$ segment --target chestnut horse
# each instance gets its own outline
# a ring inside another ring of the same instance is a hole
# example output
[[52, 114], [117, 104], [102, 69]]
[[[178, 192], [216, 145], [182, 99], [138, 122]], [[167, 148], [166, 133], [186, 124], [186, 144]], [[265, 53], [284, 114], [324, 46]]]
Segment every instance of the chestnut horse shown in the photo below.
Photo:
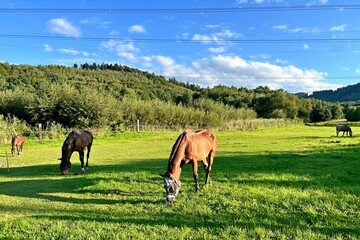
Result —
[[12, 138], [12, 150], [11, 148], [12, 156], [16, 155], [15, 154], [16, 151], [19, 156], [22, 153], [23, 145], [25, 141], [25, 138], [24, 137], [20, 135], [17, 135]]
[[69, 174], [68, 173], [70, 169], [71, 165], [70, 159], [73, 152], [75, 151], [79, 152], [79, 156], [81, 164], [81, 168], [82, 172], [85, 172], [84, 165], [84, 149], [87, 148], [87, 153], [86, 168], [88, 168], [88, 161], [90, 153], [93, 140], [93, 136], [91, 132], [86, 130], [82, 131], [72, 131], [68, 136], [64, 142], [62, 148], [62, 157], [58, 159], [61, 161], [60, 166], [60, 170], [63, 175]]
[[[210, 174], [218, 143], [217, 138], [209, 131], [205, 130], [201, 130], [194, 132], [186, 130], [178, 137], [172, 148], [172, 151], [169, 158], [167, 170], [165, 174], [160, 176], [164, 177], [164, 185], [166, 192], [166, 204], [173, 204], [181, 186], [180, 177], [182, 166], [185, 164], [191, 163], [193, 168], [193, 175], [195, 183], [196, 191], [199, 191], [198, 174], [198, 162], [202, 162], [206, 173], [206, 179], [205, 184], [208, 184], [210, 180]], [[208, 158], [209, 163], [207, 162], [206, 157]]]

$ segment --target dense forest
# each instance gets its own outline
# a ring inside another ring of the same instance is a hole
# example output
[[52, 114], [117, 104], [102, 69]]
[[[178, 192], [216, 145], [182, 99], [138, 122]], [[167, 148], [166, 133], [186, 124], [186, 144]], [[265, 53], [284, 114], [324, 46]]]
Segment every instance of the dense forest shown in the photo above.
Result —
[[135, 123], [137, 118], [144, 124], [165, 126], [196, 127], [214, 127], [223, 125], [233, 121], [261, 118], [268, 118], [299, 119], [305, 122], [317, 122], [340, 118], [344, 118], [343, 107], [339, 104], [311, 98], [301, 98], [281, 90], [274, 91], [262, 86], [252, 89], [221, 86], [205, 88], [192, 84], [180, 82], [173, 78], [169, 80], [162, 76], [117, 64], [84, 64], [68, 67], [56, 65], [36, 66], [0, 63], [0, 115], [7, 116], [12, 116], [25, 121], [30, 124], [41, 123], [45, 124], [50, 122], [60, 124], [66, 127], [97, 127], [110, 126], [116, 129], [120, 126]]
[[331, 102], [349, 102], [356, 101], [360, 100], [360, 83], [356, 83], [358, 84], [350, 85], [345, 87], [339, 88], [336, 90], [330, 90], [316, 91], [312, 94], [306, 97], [318, 99]]

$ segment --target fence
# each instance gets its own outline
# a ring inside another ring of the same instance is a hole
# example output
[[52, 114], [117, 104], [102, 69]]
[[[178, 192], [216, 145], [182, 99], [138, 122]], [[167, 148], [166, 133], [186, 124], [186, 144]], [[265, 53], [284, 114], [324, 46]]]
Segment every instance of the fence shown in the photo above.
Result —
[[[124, 124], [113, 126], [105, 126], [101, 128], [94, 128], [90, 129], [95, 136], [100, 136], [115, 135], [120, 132], [133, 131], [137, 132], [144, 131], [182, 131], [185, 129], [189, 129], [196, 130], [205, 128], [214, 131], [222, 131], [226, 130], [241, 131], [253, 130], [265, 128], [277, 127], [289, 125], [299, 124], [300, 120], [271, 119], [251, 119], [247, 120], [230, 121], [221, 126], [203, 126], [179, 125], [163, 124], [159, 125], [147, 124], [142, 124], [140, 119], [133, 124]], [[37, 138], [41, 144], [42, 140], [53, 139], [65, 139], [66, 137], [73, 128], [68, 128], [64, 127], [60, 124], [54, 123], [45, 123], [34, 126], [25, 125], [27, 126], [22, 128], [24, 129], [9, 126], [3, 128], [3, 142], [11, 142], [11, 138], [14, 134], [14, 129], [16, 128], [18, 132], [26, 137]]]
[[7, 168], [8, 172], [10, 168], [9, 157], [7, 151], [7, 144], [4, 143], [0, 145], [1, 149], [0, 151], [1, 153], [3, 149], [4, 151], [4, 152], [0, 154], [0, 168]]

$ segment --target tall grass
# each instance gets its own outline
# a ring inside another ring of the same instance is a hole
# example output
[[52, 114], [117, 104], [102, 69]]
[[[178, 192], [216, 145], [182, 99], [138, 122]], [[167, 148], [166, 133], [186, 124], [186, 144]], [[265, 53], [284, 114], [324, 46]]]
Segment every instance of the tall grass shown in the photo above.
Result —
[[204, 187], [205, 173], [200, 169], [201, 191], [195, 194], [191, 166], [184, 166], [181, 177], [182, 187], [174, 206], [166, 206], [162, 178], [157, 174], [164, 173], [172, 145], [180, 132], [127, 132], [106, 137], [95, 137], [91, 155], [89, 170], [84, 174], [75, 174], [81, 170], [77, 152], [72, 157], [73, 164], [70, 176], [60, 176], [58, 156], [60, 156], [62, 140], [45, 140], [42, 145], [32, 139], [25, 144], [23, 156], [10, 158], [11, 167], [8, 173], [5, 168], [0, 168], [0, 239], [173, 239], [360, 239], [360, 233], [360, 191], [359, 136], [360, 128], [354, 127], [354, 138], [336, 137], [333, 127], [323, 127], [295, 125], [250, 131], [228, 131], [214, 132], [219, 140], [219, 149], [214, 161], [211, 184]]

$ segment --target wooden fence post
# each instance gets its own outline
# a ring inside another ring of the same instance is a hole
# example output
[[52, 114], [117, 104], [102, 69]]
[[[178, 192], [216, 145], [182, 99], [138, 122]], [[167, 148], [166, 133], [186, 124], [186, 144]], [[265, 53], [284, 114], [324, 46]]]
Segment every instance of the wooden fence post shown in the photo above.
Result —
[[136, 125], [136, 131], [139, 132], [140, 130], [139, 118], [138, 120], [137, 118]]
[[42, 129], [42, 125], [40, 122], [38, 126], [39, 130], [39, 142], [42, 143], [43, 137]]

